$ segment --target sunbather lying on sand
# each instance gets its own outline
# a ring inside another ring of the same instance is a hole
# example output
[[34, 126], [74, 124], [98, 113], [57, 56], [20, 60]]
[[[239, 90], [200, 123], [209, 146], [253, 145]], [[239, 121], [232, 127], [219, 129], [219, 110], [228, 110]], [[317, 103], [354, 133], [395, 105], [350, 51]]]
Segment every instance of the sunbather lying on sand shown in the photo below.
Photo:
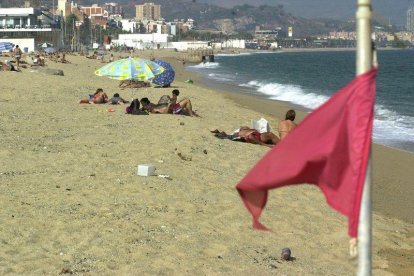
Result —
[[85, 103], [87, 104], [91, 103], [96, 104], [100, 104], [107, 103], [108, 101], [108, 97], [106, 93], [100, 88], [98, 88], [94, 94], [89, 96], [91, 97], [88, 99], [83, 99], [78, 103], [85, 104]]
[[168, 104], [155, 104], [150, 102], [148, 98], [145, 97], [140, 100], [140, 102], [142, 106], [142, 111], [147, 111], [151, 113], [164, 114], [168, 114], [169, 106]]
[[121, 89], [128, 88], [135, 88], [150, 87], [150, 83], [144, 81], [130, 80], [121, 80], [119, 84], [119, 86]]
[[272, 148], [275, 145], [280, 141], [278, 137], [273, 133], [271, 132], [267, 132], [259, 133], [256, 129], [252, 129], [248, 127], [244, 126], [240, 127], [239, 131], [234, 133], [230, 135], [226, 133], [223, 131], [216, 130], [210, 131], [215, 134], [216, 137], [221, 138], [227, 138], [233, 140], [235, 140], [235, 138], [242, 138], [242, 141], [249, 142], [247, 143], [257, 144], [265, 146]]
[[120, 97], [119, 93], [115, 93], [111, 99], [109, 99], [108, 103], [116, 105], [117, 104], [123, 104], [128, 103], [130, 102], [125, 100], [121, 97]]
[[192, 109], [191, 101], [190, 100], [186, 98], [177, 103], [173, 100], [168, 103], [164, 103], [154, 104], [149, 102], [148, 98], [142, 98], [140, 102], [143, 107], [143, 110], [146, 110], [152, 113], [167, 114], [186, 115], [199, 117], [199, 115], [195, 113]]

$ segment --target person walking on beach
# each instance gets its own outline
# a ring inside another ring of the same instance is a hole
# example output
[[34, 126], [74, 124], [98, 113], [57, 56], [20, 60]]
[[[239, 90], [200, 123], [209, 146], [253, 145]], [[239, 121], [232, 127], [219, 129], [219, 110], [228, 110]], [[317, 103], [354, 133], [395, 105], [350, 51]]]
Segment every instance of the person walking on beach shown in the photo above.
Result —
[[13, 55], [16, 61], [16, 65], [18, 69], [19, 68], [21, 56], [22, 56], [22, 52], [18, 45], [16, 45], [13, 51]]
[[280, 121], [278, 127], [279, 134], [280, 138], [280, 140], [283, 140], [288, 134], [290, 132], [298, 125], [295, 123], [294, 122], [296, 115], [295, 111], [291, 109], [292, 110], [288, 110], [285, 116], [285, 120]]

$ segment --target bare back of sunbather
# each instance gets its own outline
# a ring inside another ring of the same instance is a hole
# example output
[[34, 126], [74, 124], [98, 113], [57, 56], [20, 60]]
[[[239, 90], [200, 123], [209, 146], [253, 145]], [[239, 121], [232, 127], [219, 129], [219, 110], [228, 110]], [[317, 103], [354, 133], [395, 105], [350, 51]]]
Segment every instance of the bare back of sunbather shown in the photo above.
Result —
[[238, 133], [240, 137], [243, 137], [246, 141], [250, 143], [264, 145], [264, 146], [273, 147], [273, 145], [275, 145], [279, 142], [279, 138], [274, 134], [271, 132], [267, 132], [259, 133], [256, 129], [252, 129], [248, 127], [241, 127]]

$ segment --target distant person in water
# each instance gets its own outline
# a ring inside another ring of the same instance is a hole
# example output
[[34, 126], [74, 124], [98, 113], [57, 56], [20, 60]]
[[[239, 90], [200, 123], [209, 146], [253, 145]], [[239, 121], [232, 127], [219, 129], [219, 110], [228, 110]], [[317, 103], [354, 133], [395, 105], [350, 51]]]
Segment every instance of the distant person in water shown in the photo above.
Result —
[[295, 111], [291, 109], [292, 110], [288, 110], [285, 116], [285, 120], [279, 122], [278, 128], [280, 139], [281, 140], [282, 140], [298, 125], [294, 122], [296, 115]]

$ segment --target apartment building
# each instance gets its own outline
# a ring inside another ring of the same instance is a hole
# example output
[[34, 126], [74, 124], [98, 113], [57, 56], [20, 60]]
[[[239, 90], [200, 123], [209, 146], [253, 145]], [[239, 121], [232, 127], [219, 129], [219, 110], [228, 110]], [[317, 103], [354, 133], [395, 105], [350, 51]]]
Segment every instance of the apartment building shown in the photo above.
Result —
[[161, 19], [161, 5], [157, 5], [153, 3], [145, 3], [141, 5], [136, 5], [136, 19], [141, 21], [146, 20], [157, 20]]

